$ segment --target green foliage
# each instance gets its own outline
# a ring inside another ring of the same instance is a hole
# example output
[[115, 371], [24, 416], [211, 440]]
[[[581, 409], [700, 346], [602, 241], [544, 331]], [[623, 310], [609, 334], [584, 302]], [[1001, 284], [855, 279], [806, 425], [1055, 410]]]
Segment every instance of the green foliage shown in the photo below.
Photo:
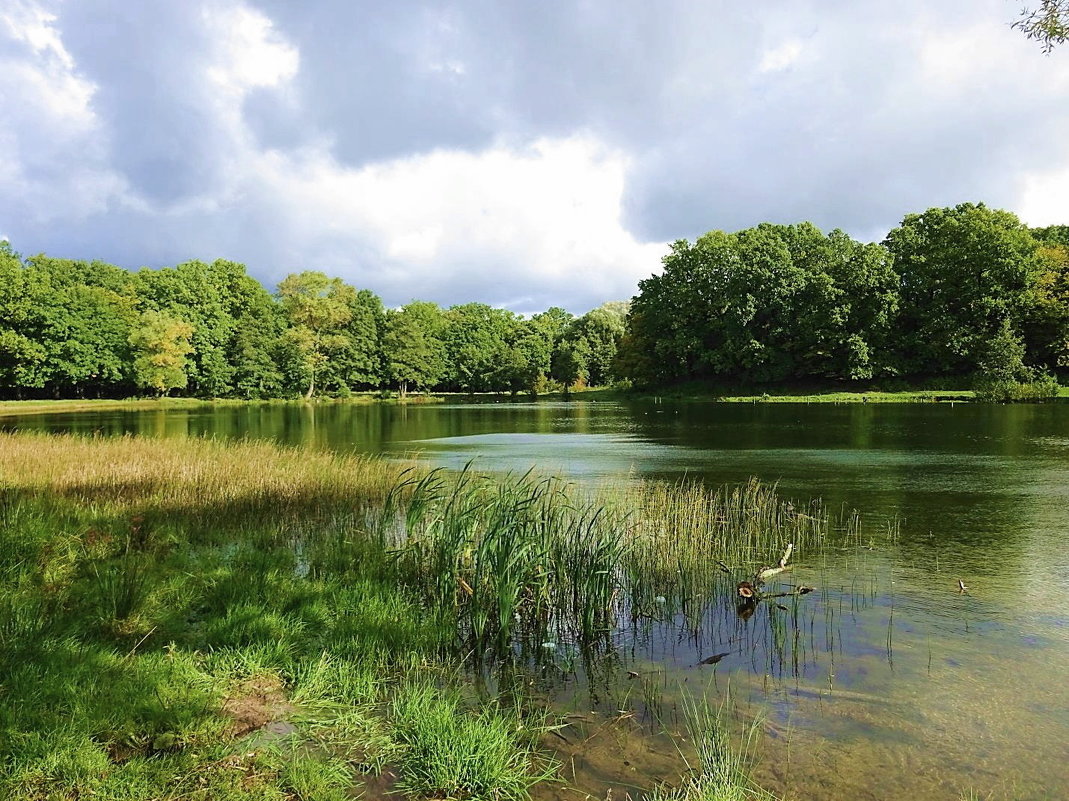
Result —
[[1057, 380], [1051, 375], [1039, 372], [1026, 366], [1024, 361], [1025, 347], [1023, 340], [1014, 331], [1008, 320], [1004, 320], [998, 332], [987, 344], [979, 361], [974, 387], [977, 399], [997, 402], [1034, 401], [1050, 399], [1059, 396], [1059, 387]]
[[512, 312], [479, 303], [452, 306], [446, 314], [447, 323], [442, 337], [446, 355], [447, 370], [444, 384], [452, 389], [468, 392], [485, 392], [508, 386], [509, 373], [514, 364], [509, 358], [510, 347], [518, 320]]
[[[419, 300], [389, 311], [375, 294], [315, 270], [289, 275], [273, 297], [238, 264], [221, 260], [132, 273], [112, 265], [39, 256], [23, 261], [6, 242], [0, 243], [0, 395], [11, 397], [127, 396], [140, 387], [201, 397], [267, 398], [321, 392], [338, 397], [373, 390], [536, 393], [610, 385], [645, 387], [698, 380], [740, 385], [816, 382], [883, 382], [898, 377], [913, 384], [935, 378], [968, 381], [1005, 319], [1024, 343], [1024, 364], [1043, 373], [1069, 369], [1069, 225], [1028, 230], [1014, 215], [973, 203], [908, 215], [880, 244], [861, 244], [838, 230], [825, 234], [809, 223], [758, 226], [733, 233], [718, 231], [672, 245], [661, 273], [641, 282], [633, 302], [611, 301], [577, 318], [557, 306], [528, 319], [478, 302], [442, 308]], [[144, 312], [189, 323], [188, 348], [176, 359], [183, 337], [148, 344]]]
[[897, 306], [897, 278], [883, 249], [855, 242], [838, 230], [826, 236], [810, 224], [783, 226], [764, 224], [733, 234], [716, 231], [705, 234], [693, 244], [678, 240], [664, 260], [664, 272], [640, 283], [640, 294], [633, 300], [627, 330], [622, 339], [619, 366], [624, 375], [640, 385], [725, 375], [755, 381], [772, 381], [811, 376], [848, 379], [868, 378], [888, 371], [887, 338]]
[[657, 788], [651, 796], [652, 801], [776, 801], [776, 797], [754, 785], [750, 776], [751, 748], [757, 729], [756, 724], [751, 728], [742, 748], [732, 746], [727, 724], [727, 703], [718, 708], [712, 707], [708, 698], [685, 697], [682, 703], [696, 762], [690, 774], [677, 789]]
[[1006, 319], [1018, 327], [1030, 301], [1030, 290], [1040, 272], [1035, 240], [1016, 216], [1005, 211], [989, 209], [982, 204], [962, 204], [954, 208], [930, 209], [922, 214], [907, 215], [900, 226], [889, 233], [885, 243], [895, 259], [895, 267], [902, 276], [899, 353], [903, 374], [966, 374], [976, 369], [982, 350]]
[[1027, 7], [1023, 8], [1017, 21], [1013, 23], [1012, 27], [1024, 33], [1027, 38], [1038, 41], [1045, 53], [1050, 53], [1056, 45], [1064, 43], [1069, 37], [1069, 0], [1041, 0], [1038, 8]]
[[623, 337], [628, 304], [619, 302], [609, 302], [572, 321], [561, 339], [554, 376], [566, 384], [580, 382], [589, 386], [600, 386], [612, 383], [616, 376], [616, 361], [620, 343]]
[[155, 311], [143, 312], [128, 338], [134, 351], [134, 367], [135, 381], [139, 386], [154, 390], [161, 395], [167, 394], [171, 389], [185, 387], [188, 381], [186, 356], [194, 350], [190, 340], [194, 332], [193, 326], [186, 322]]
[[[617, 371], [640, 387], [695, 380], [760, 383], [812, 380], [869, 381], [907, 375], [914, 381], [934, 376], [967, 378], [975, 373], [1002, 325], [1007, 324], [1023, 346], [1020, 369], [1054, 370], [1069, 364], [1069, 250], [1063, 225], [1030, 232], [1014, 215], [973, 203], [906, 216], [881, 245], [860, 244], [837, 230], [825, 236], [810, 224], [783, 226], [765, 224], [732, 234], [713, 231], [694, 242], [677, 241], [664, 261], [664, 272], [640, 283], [640, 292], [633, 302], [617, 359]], [[581, 373], [584, 352], [561, 356], [568, 371]], [[1032, 374], [1012, 381], [1029, 383]]]

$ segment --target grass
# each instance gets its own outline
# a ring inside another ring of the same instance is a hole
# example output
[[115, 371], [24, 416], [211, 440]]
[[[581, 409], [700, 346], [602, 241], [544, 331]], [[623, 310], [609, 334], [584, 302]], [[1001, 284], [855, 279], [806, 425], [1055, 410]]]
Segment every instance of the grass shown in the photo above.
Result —
[[536, 772], [530, 769], [528, 754], [531, 746], [530, 731], [515, 714], [496, 706], [488, 706], [477, 712], [465, 712], [460, 695], [456, 692], [444, 694], [433, 685], [416, 681], [401, 688], [392, 702], [390, 716], [396, 728], [396, 737], [401, 746], [399, 765], [402, 774], [401, 789], [420, 795], [443, 794], [447, 797], [508, 799], [525, 797], [536, 783], [553, 778], [555, 765], [549, 758], [539, 760]]
[[242, 407], [262, 405], [277, 405], [398, 403], [415, 404], [442, 402], [443, 398], [436, 394], [409, 393], [403, 399], [395, 395], [385, 395], [380, 392], [352, 393], [344, 398], [318, 396], [308, 401], [304, 397], [255, 400], [228, 398], [215, 398], [211, 399], [180, 397], [109, 399], [0, 400], [0, 417], [17, 415], [126, 410], [149, 410], [196, 409], [206, 407]]
[[705, 696], [698, 698], [684, 695], [683, 710], [687, 723], [694, 763], [689, 773], [677, 788], [658, 787], [650, 796], [651, 801], [776, 801], [776, 797], [754, 785], [750, 776], [749, 767], [753, 757], [752, 749], [758, 729], [755, 723], [751, 726], [741, 746], [734, 746], [728, 733], [727, 714], [730, 697], [717, 707]]
[[[553, 769], [534, 744], [542, 720], [528, 718], [514, 697], [474, 704], [458, 667], [544, 660], [544, 643], [575, 643], [584, 655], [610, 647], [611, 633], [636, 615], [672, 613], [734, 589], [716, 560], [743, 571], [775, 562], [788, 541], [801, 554], [838, 534], [819, 505], [797, 508], [758, 483], [711, 492], [690, 484], [579, 488], [552, 477], [455, 474], [365, 458], [283, 448], [266, 443], [0, 434], [0, 798], [341, 799], [367, 775], [390, 767], [405, 792], [439, 797], [521, 799]], [[267, 738], [265, 725], [285, 723], [289, 733]]]
[[[399, 763], [406, 779], [412, 745], [400, 736], [401, 727], [382, 711], [404, 674], [441, 672], [448, 625], [398, 574], [396, 563], [367, 536], [368, 522], [397, 482], [402, 467], [380, 462], [279, 449], [268, 445], [4, 435], [0, 441], [0, 794], [4, 799], [145, 798], [343, 798], [360, 773]], [[533, 746], [506, 716], [514, 786], [524, 788]], [[242, 736], [278, 719], [296, 726], [293, 740], [248, 747]], [[463, 721], [469, 713], [452, 700], [443, 708]], [[441, 698], [454, 698], [443, 683]], [[495, 713], [486, 711], [480, 729]]]

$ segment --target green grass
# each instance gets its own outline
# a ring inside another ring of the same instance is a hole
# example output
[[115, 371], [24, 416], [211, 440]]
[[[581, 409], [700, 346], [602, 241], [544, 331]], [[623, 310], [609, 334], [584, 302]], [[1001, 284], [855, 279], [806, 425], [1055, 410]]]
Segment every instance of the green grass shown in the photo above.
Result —
[[348, 404], [393, 403], [417, 404], [442, 402], [445, 398], [436, 394], [409, 393], [403, 400], [394, 394], [385, 394], [378, 392], [354, 393], [344, 398], [316, 397], [310, 400], [295, 398], [254, 400], [236, 399], [208, 399], [179, 397], [108, 399], [16, 400], [0, 400], [0, 417], [20, 415], [123, 410], [170, 410], [267, 405]]
[[[534, 746], [542, 721], [522, 715], [515, 697], [475, 704], [464, 691], [464, 665], [477, 670], [513, 660], [538, 662], [544, 642], [574, 642], [595, 652], [628, 614], [671, 613], [713, 593], [734, 593], [716, 559], [743, 571], [774, 562], [789, 541], [800, 555], [842, 535], [818, 505], [796, 508], [757, 482], [712, 493], [693, 484], [580, 488], [551, 477], [460, 474], [258, 443], [58, 436], [0, 433], [0, 797], [7, 799], [340, 798], [360, 784], [361, 776], [390, 767], [408, 792], [438, 797], [515, 799], [552, 773], [552, 762]], [[285, 723], [289, 732], [273, 739], [260, 731], [268, 723]]]
[[776, 797], [754, 785], [750, 775], [750, 765], [753, 760], [753, 748], [758, 730], [756, 723], [752, 724], [740, 745], [734, 745], [728, 731], [729, 697], [717, 707], [704, 695], [700, 697], [683, 696], [682, 706], [689, 734], [691, 769], [677, 788], [659, 787], [650, 796], [651, 801], [776, 801]]
[[418, 681], [401, 687], [391, 703], [390, 714], [400, 748], [398, 762], [402, 775], [401, 788], [415, 794], [449, 798], [524, 799], [535, 784], [553, 777], [555, 765], [550, 759], [540, 759], [533, 771], [528, 755], [532, 742], [529, 729], [514, 713], [492, 705], [477, 712], [466, 711], [458, 693], [443, 693], [435, 686]]

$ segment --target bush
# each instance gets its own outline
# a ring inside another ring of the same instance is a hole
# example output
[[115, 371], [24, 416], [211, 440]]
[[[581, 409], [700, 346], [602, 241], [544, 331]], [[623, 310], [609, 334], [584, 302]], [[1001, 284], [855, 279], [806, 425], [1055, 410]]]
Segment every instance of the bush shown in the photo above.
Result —
[[982, 377], [975, 384], [976, 399], [984, 401], [997, 402], [1039, 402], [1057, 397], [1059, 393], [1059, 383], [1053, 375], [1041, 374], [1032, 380], [1020, 381]]

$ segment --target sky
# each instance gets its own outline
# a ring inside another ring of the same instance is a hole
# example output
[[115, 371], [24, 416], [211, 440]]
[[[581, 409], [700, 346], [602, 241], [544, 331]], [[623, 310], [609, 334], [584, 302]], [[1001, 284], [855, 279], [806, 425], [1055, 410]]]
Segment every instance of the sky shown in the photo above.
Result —
[[447, 305], [477, 301], [528, 313], [559, 305], [576, 313], [636, 294], [638, 281], [657, 272], [670, 242], [712, 230], [804, 221], [877, 242], [908, 213], [970, 201], [1013, 210], [1030, 226], [1069, 222], [1069, 45], [1048, 55], [1009, 26], [1021, 9], [1017, 0], [764, 0], [760, 4], [706, 0], [473, 0], [453, 3], [363, 0], [0, 0], [0, 234], [20, 253], [107, 261], [132, 269], [223, 258], [241, 262], [270, 289], [289, 272], [317, 269], [379, 294], [390, 307], [418, 298]]

